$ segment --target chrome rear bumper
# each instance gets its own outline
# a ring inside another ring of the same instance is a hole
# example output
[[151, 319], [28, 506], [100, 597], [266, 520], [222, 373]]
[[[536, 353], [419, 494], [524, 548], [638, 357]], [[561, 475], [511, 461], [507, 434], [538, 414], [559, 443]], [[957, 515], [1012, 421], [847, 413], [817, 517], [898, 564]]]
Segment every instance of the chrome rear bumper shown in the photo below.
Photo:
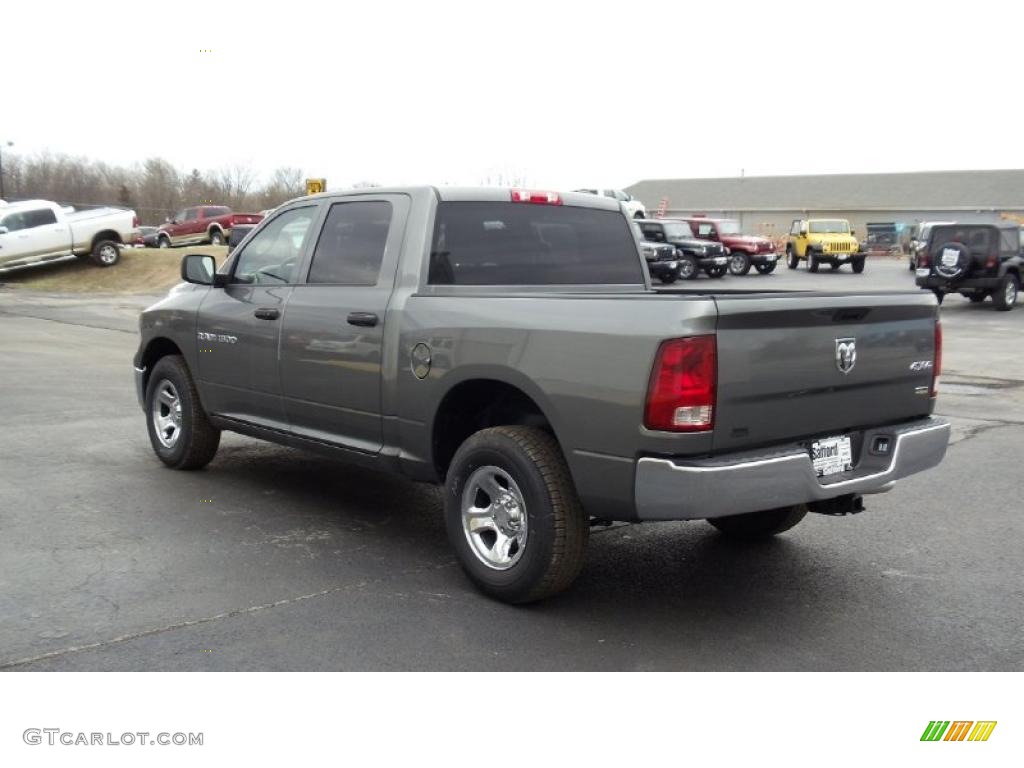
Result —
[[[894, 428], [865, 430], [860, 460], [854, 470], [829, 478], [817, 478], [808, 452], [794, 445], [780, 451], [755, 454], [737, 454], [696, 461], [642, 458], [637, 463], [634, 495], [638, 518], [642, 520], [677, 520], [719, 517], [829, 499], [849, 494], [869, 494], [889, 491], [896, 480], [936, 466], [944, 458], [950, 435], [950, 424], [945, 420], [932, 417]], [[867, 447], [880, 437], [890, 437], [891, 447], [885, 456], [868, 454]]]

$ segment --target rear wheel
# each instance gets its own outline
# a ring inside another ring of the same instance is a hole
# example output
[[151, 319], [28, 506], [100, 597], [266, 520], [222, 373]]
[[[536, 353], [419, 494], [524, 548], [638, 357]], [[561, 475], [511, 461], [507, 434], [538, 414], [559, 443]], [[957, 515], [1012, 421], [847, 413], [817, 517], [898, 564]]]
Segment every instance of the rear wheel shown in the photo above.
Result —
[[752, 265], [749, 255], [741, 251], [734, 251], [730, 256], [728, 267], [729, 273], [735, 276], [742, 276], [748, 274]]
[[154, 452], [163, 463], [175, 469], [198, 469], [209, 463], [214, 457], [219, 446], [220, 431], [211, 425], [201, 405], [198, 394], [184, 359], [180, 356], [170, 355], [160, 359], [150, 375], [145, 398], [148, 432]]
[[706, 521], [730, 538], [742, 540], [755, 540], [768, 538], [793, 528], [806, 516], [808, 510], [805, 505], [796, 505], [788, 507], [778, 508], [739, 515], [713, 518]]
[[1017, 278], [1013, 275], [1007, 274], [1002, 280], [992, 295], [996, 310], [1003, 311], [1010, 311], [1015, 305], [1018, 297], [1019, 285]]
[[444, 491], [446, 524], [449, 539], [466, 574], [486, 594], [509, 603], [524, 603], [539, 600], [566, 589], [582, 569], [590, 524], [576, 493], [565, 459], [554, 437], [538, 427], [503, 426], [484, 429], [469, 437], [456, 452], [448, 471]]
[[799, 259], [791, 245], [787, 245], [786, 251], [787, 263], [787, 267], [792, 270], [797, 268], [799, 264]]
[[118, 245], [115, 241], [109, 240], [102, 240], [95, 243], [90, 257], [94, 264], [101, 267], [107, 267], [112, 266], [118, 262], [120, 258], [120, 250]]

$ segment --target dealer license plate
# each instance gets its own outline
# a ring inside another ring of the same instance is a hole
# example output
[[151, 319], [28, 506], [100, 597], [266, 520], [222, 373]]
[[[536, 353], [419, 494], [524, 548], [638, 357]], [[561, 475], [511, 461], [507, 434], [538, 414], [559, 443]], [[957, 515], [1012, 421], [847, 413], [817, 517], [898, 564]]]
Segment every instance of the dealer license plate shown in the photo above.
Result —
[[822, 439], [814, 442], [811, 447], [810, 452], [814, 469], [818, 477], [824, 477], [847, 471], [852, 469], [852, 450], [851, 441], [848, 436], [843, 436]]

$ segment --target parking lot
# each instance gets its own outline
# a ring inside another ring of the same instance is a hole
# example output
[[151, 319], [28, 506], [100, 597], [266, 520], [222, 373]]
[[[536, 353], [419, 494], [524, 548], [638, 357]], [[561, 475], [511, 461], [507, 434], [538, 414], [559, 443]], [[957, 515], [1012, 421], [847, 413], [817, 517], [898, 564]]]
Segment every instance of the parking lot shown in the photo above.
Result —
[[[337, 464], [312, 455], [226, 433], [220, 453], [205, 472], [167, 471], [152, 454], [132, 385], [131, 358], [136, 346], [137, 312], [155, 296], [64, 296], [0, 288], [0, 385], [3, 395], [0, 467], [0, 669], [123, 670], [531, 669], [662, 670], [1018, 670], [1024, 660], [1024, 577], [1020, 488], [1024, 422], [1024, 360], [1017, 352], [1024, 329], [1024, 308], [1005, 314], [951, 295], [942, 308], [945, 342], [939, 413], [954, 421], [954, 442], [940, 468], [903, 481], [889, 494], [868, 499], [865, 513], [840, 519], [814, 515], [772, 543], [743, 546], [725, 541], [704, 523], [647, 524], [594, 530], [583, 574], [567, 594], [520, 609], [485, 599], [464, 579], [447, 544], [438, 496], [432, 488]], [[696, 283], [756, 289], [915, 290], [905, 260], [871, 259], [865, 273], [788, 271]]]

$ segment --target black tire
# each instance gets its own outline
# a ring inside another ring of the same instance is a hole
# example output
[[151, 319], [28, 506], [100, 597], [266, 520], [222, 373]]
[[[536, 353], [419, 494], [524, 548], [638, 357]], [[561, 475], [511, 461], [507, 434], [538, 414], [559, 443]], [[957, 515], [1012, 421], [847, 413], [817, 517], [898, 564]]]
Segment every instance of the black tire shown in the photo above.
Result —
[[913, 256], [910, 256], [908, 260], [908, 267], [909, 271], [914, 271], [916, 270], [916, 266], [915, 261]]
[[170, 248], [172, 245], [170, 239], [165, 235], [158, 236], [157, 245], [158, 248]]
[[831, 271], [835, 271], [839, 269], [841, 267], [841, 263], [833, 261], [829, 263], [830, 269]]
[[752, 265], [750, 257], [747, 253], [740, 251], [734, 251], [730, 254], [728, 268], [729, 273], [735, 276], [743, 276], [749, 273]]
[[[582, 569], [589, 532], [589, 521], [580, 503], [567, 465], [557, 442], [550, 434], [538, 428], [522, 426], [500, 426], [478, 431], [466, 440], [457, 451], [448, 470], [444, 491], [446, 525], [450, 541], [464, 570], [477, 587], [490, 596], [509, 603], [533, 602], [563, 591], [572, 583]], [[496, 468], [510, 476], [519, 490], [526, 512], [526, 540], [511, 566], [500, 570], [485, 562], [470, 542], [470, 536], [463, 524], [462, 496], [474, 473], [487, 467]]]
[[1019, 283], [1017, 278], [1011, 274], [1007, 274], [1002, 279], [992, 295], [996, 311], [1008, 311], [1012, 310], [1017, 301], [1019, 290]]
[[111, 240], [100, 240], [95, 243], [91, 251], [90, 256], [91, 261], [97, 266], [102, 267], [109, 267], [117, 264], [120, 259], [120, 248], [118, 242]]
[[[147, 427], [152, 447], [158, 458], [166, 465], [175, 469], [188, 470], [202, 468], [213, 459], [219, 446], [220, 430], [211, 425], [201, 404], [196, 388], [183, 358], [175, 354], [160, 359], [153, 368], [146, 389], [145, 408]], [[179, 431], [172, 445], [168, 446], [159, 438], [154, 417], [155, 404], [168, 382], [171, 386], [180, 406]]]
[[854, 258], [851, 263], [852, 269], [854, 273], [859, 274], [863, 273], [865, 268], [866, 262], [866, 258]]
[[970, 302], [976, 304], [984, 302], [987, 297], [987, 293], [972, 293], [970, 294], [965, 294], [966, 298], [968, 298]]
[[662, 284], [666, 284], [666, 285], [674, 283], [679, 279], [679, 269], [677, 269], [671, 272], [672, 273], [663, 274], [658, 278]]
[[212, 229], [209, 234], [210, 242], [211, 245], [219, 246], [224, 244], [225, 240], [222, 231], [218, 229]]
[[817, 273], [819, 269], [820, 263], [818, 258], [813, 251], [808, 250], [807, 255], [808, 270], [813, 273]]
[[777, 261], [759, 263], [754, 265], [757, 272], [763, 275], [770, 274], [775, 271], [778, 263]]
[[693, 280], [698, 276], [699, 268], [698, 262], [694, 257], [684, 254], [679, 256], [679, 277], [684, 280]]
[[792, 270], [798, 269], [799, 259], [791, 245], [787, 245], [786, 249], [787, 267]]
[[637, 211], [634, 215], [633, 218], [638, 220], [642, 220], [646, 218], [645, 214], [641, 211]]
[[704, 270], [709, 278], [718, 279], [723, 278], [728, 271], [728, 266], [712, 266], [706, 268]]
[[746, 514], [708, 519], [708, 523], [730, 538], [742, 540], [756, 540], [769, 538], [793, 528], [806, 516], [808, 510], [805, 505], [793, 505], [795, 506], [760, 511]]
[[941, 291], [937, 290], [933, 290], [933, 294], [936, 296], [937, 302], [940, 306], [943, 302], [945, 297], [945, 293]]

